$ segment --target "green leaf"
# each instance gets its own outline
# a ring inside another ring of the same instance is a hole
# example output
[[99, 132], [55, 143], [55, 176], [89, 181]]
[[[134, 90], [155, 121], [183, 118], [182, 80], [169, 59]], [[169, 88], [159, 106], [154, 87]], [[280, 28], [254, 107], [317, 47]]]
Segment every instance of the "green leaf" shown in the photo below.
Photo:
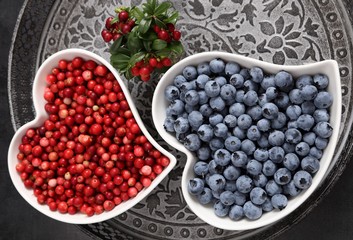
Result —
[[128, 36], [127, 46], [129, 50], [133, 53], [135, 53], [142, 49], [142, 44], [140, 39], [137, 35], [136, 31], [132, 31]]
[[129, 70], [126, 70], [125, 75], [124, 73], [125, 78], [129, 80], [133, 78], [133, 76], [131, 72], [131, 69], [127, 69]]
[[137, 7], [133, 7], [131, 11], [130, 12], [131, 15], [135, 18], [138, 23], [144, 18], [144, 15], [142, 11]]
[[158, 38], [157, 34], [151, 29], [149, 29], [145, 34], [141, 34], [138, 32], [137, 32], [140, 38], [147, 41], [152, 41]]
[[136, 63], [144, 59], [146, 55], [146, 53], [144, 52], [138, 52], [132, 56], [129, 61], [128, 64], [129, 67], [133, 67]]
[[174, 11], [168, 18], [164, 20], [164, 22], [169, 23], [175, 24], [178, 19], [179, 15], [180, 14], [176, 11]]
[[170, 43], [169, 49], [174, 52], [178, 55], [181, 55], [182, 54], [184, 50], [183, 46], [180, 41], [174, 41]]
[[148, 0], [147, 3], [148, 4], [149, 4], [152, 10], [152, 13], [154, 13], [157, 6], [157, 0]]
[[148, 40], [143, 40], [142, 42], [144, 47], [148, 53], [149, 52], [152, 50], [152, 42]]
[[163, 49], [167, 47], [167, 42], [163, 40], [159, 39], [157, 39], [153, 41], [152, 45], [152, 49], [155, 50], [159, 50]]
[[161, 58], [165, 57], [170, 56], [171, 52], [172, 51], [168, 48], [165, 48], [156, 52], [156, 55]]
[[120, 47], [122, 42], [123, 36], [121, 36], [121, 37], [114, 41], [114, 42], [110, 48], [110, 52], [111, 54], [115, 54], [118, 50]]
[[116, 17], [112, 19], [110, 23], [112, 25], [119, 21], [120, 20]]
[[141, 20], [139, 24], [139, 29], [138, 27], [139, 32], [143, 34], [147, 32], [150, 27], [152, 20], [153, 19], [147, 19], [145, 18]]
[[119, 54], [111, 55], [111, 56], [110, 60], [112, 64], [122, 65], [125, 64], [127, 65], [130, 59], [130, 56], [126, 55], [122, 53], [117, 53]]
[[166, 12], [168, 9], [172, 7], [172, 4], [169, 2], [164, 2], [162, 3], [156, 7], [155, 11], [154, 12], [154, 16], [158, 16], [157, 17], [162, 14]]
[[161, 28], [166, 29], [167, 29], [167, 27], [165, 23], [159, 19], [158, 18], [154, 18], [154, 20], [155, 24]]

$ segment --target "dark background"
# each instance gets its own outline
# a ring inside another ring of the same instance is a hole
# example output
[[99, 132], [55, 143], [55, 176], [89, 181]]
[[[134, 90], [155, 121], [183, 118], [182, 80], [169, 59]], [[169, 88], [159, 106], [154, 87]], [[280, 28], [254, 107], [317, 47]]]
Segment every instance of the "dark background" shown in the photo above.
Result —
[[[43, 215], [30, 206], [16, 191], [9, 177], [7, 163], [7, 151], [9, 143], [14, 133], [10, 118], [7, 91], [7, 78], [8, 56], [11, 40], [17, 17], [21, 8], [23, 0], [0, 0], [0, 107], [0, 217], [0, 239], [13, 240], [11, 239], [21, 240], [25, 239], [30, 240], [52, 239], [53, 240], [65, 239], [69, 240], [74, 239], [87, 240], [91, 238], [80, 230], [77, 226], [63, 223], [53, 220]], [[353, 240], [353, 163], [349, 163], [345, 171], [333, 189], [310, 214], [299, 223], [295, 225], [288, 231], [275, 239], [277, 240], [312, 239], [329, 240], [333, 239], [348, 240]]]

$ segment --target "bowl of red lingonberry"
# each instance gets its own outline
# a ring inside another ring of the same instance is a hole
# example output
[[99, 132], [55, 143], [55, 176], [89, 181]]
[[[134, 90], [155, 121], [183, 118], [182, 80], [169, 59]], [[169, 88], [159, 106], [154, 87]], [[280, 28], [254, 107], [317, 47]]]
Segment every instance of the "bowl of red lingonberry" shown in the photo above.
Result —
[[128, 210], [145, 197], [161, 182], [176, 164], [176, 158], [161, 147], [150, 135], [143, 123], [128, 91], [115, 69], [107, 61], [93, 53], [78, 49], [67, 49], [54, 54], [45, 61], [38, 70], [33, 83], [33, 102], [36, 115], [35, 119], [27, 123], [17, 130], [9, 146], [8, 157], [9, 172], [14, 185], [23, 198], [38, 211], [52, 218], [66, 223], [85, 224], [100, 222], [114, 217]]

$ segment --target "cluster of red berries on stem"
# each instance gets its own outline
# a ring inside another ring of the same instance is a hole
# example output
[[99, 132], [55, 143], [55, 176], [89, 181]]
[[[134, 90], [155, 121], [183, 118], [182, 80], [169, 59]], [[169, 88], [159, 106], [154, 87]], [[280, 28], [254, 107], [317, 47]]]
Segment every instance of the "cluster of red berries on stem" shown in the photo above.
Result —
[[123, 10], [118, 13], [118, 18], [116, 19], [113, 17], [108, 17], [105, 22], [105, 29], [103, 29], [101, 33], [102, 37], [105, 42], [109, 42], [114, 41], [118, 39], [123, 35], [125, 35], [129, 33], [135, 25], [135, 21], [134, 20], [129, 18], [129, 14], [127, 11]]
[[111, 210], [122, 202], [134, 197], [145, 187], [149, 187], [151, 183], [169, 164], [169, 159], [154, 147], [143, 134], [132, 113], [120, 86], [113, 75], [106, 67], [91, 60], [86, 61], [79, 57], [75, 57], [72, 61], [60, 60], [57, 67], [45, 78], [48, 84], [45, 90], [44, 97], [46, 101], [45, 108], [49, 118], [38, 128], [30, 128], [22, 138], [17, 157], [19, 161], [15, 167], [26, 188], [32, 188], [39, 204], [47, 204], [52, 211], [73, 214], [80, 212], [90, 216]]

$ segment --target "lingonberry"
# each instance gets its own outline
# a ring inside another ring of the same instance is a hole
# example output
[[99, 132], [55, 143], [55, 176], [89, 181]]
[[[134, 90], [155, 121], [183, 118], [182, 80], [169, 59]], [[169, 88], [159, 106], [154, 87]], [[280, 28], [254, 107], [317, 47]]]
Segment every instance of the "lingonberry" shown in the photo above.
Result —
[[128, 20], [129, 17], [129, 13], [126, 11], [125, 10], [121, 11], [118, 15], [119, 19], [120, 22], [124, 22]]

